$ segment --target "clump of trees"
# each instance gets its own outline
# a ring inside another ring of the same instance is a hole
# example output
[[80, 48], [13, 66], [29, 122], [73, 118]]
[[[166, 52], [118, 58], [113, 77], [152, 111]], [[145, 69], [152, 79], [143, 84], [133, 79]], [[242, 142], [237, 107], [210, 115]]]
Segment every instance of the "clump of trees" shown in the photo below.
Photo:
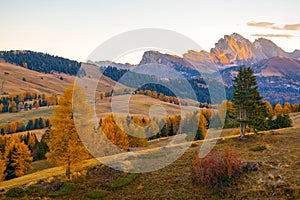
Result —
[[19, 121], [11, 122], [7, 124], [3, 125], [0, 125], [0, 131], [1, 135], [8, 134], [16, 133], [20, 132], [46, 128], [50, 126], [50, 121], [49, 119], [45, 119], [40, 117], [41, 118], [37, 118], [31, 119], [28, 121], [26, 127], [23, 121]]
[[0, 136], [0, 181], [11, 179], [17, 177], [23, 176], [27, 171], [27, 170], [31, 168], [31, 163], [33, 160], [33, 153], [37, 143], [37, 139], [35, 135], [29, 133], [26, 135], [18, 135], [4, 136]]
[[10, 112], [11, 113], [17, 112], [21, 110], [25, 110], [42, 107], [48, 106], [53, 106], [58, 104], [58, 98], [56, 94], [52, 94], [51, 96], [47, 96], [44, 94], [39, 94], [31, 92], [26, 92], [21, 94], [15, 95], [10, 95], [4, 96], [0, 98], [0, 113]]

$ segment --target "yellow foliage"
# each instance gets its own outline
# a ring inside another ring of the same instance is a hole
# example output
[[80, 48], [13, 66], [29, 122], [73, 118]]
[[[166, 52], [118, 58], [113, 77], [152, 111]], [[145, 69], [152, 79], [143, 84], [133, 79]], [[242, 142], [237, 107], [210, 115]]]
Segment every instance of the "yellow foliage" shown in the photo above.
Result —
[[103, 132], [110, 141], [112, 144], [116, 145], [120, 148], [125, 150], [128, 149], [129, 145], [129, 141], [128, 136], [116, 123], [114, 119], [114, 115], [112, 114], [108, 114], [102, 121], [101, 128]]
[[23, 176], [31, 166], [32, 158], [31, 153], [27, 146], [24, 142], [20, 142], [20, 138], [17, 136], [11, 136], [6, 143], [4, 157], [6, 158], [8, 163], [7, 168], [10, 171], [6, 171], [11, 174], [7, 174], [13, 177], [14, 176]]
[[[50, 152], [46, 154], [47, 159], [52, 162], [59, 166], [65, 166], [67, 171], [70, 171], [70, 168], [81, 163], [83, 161], [89, 157], [89, 153], [85, 146], [84, 146], [77, 133], [73, 117], [72, 101], [73, 93], [73, 86], [67, 89], [66, 88], [64, 95], [60, 98], [59, 102], [59, 106], [55, 109], [54, 113], [54, 117], [52, 121], [52, 127], [50, 131], [50, 137], [47, 143], [49, 147]], [[81, 98], [86, 98], [83, 91], [76, 97]], [[84, 100], [81, 107], [85, 108]]]
[[280, 104], [276, 104], [274, 108], [274, 115], [278, 115], [283, 114], [283, 110]]
[[0, 153], [0, 182], [4, 180], [6, 175], [5, 170], [6, 170], [7, 160], [4, 158], [2, 153]]

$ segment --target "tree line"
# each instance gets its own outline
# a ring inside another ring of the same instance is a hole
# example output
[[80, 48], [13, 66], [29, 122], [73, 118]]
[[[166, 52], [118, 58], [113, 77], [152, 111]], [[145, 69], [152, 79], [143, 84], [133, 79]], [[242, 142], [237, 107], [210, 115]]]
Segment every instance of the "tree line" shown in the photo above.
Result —
[[31, 92], [25, 92], [25, 93], [14, 95], [10, 95], [2, 96], [0, 99], [0, 113], [10, 112], [11, 113], [17, 112], [21, 110], [30, 110], [34, 108], [36, 108], [48, 106], [53, 106], [58, 104], [58, 98], [56, 94], [52, 94], [51, 96], [47, 96], [44, 94], [39, 94]]
[[23, 121], [18, 121], [7, 123], [9, 124], [0, 125], [0, 131], [1, 135], [16, 133], [21, 132], [33, 130], [37, 129], [41, 129], [46, 128], [50, 126], [50, 121], [49, 119], [45, 119], [41, 117], [37, 118], [31, 119], [27, 122], [26, 127]]
[[52, 73], [53, 71], [60, 72], [72, 75], [76, 75], [80, 69], [81, 63], [71, 60], [56, 56], [48, 55], [50, 54], [41, 53], [30, 51], [2, 51], [0, 55], [7, 62], [32, 70], [45, 73]]

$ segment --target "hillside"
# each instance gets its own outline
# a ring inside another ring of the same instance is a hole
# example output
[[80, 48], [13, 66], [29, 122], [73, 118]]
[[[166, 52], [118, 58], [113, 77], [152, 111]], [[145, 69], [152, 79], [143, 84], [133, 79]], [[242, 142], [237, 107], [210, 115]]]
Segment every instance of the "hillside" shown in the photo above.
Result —
[[[56, 56], [54, 56], [44, 53], [35, 52], [27, 50], [18, 50], [12, 51], [14, 50], [10, 51], [1, 51], [0, 54], [0, 58], [2, 58], [7, 62], [29, 69], [40, 72], [46, 73], [59, 72], [68, 74], [72, 75], [76, 75], [79, 71], [81, 64], [76, 61], [74, 61], [64, 58]], [[81, 73], [85, 74], [84, 73], [83, 70]]]
[[254, 65], [254, 70], [257, 76], [263, 76], [265, 77], [270, 76], [274, 76], [292, 78], [299, 81], [300, 73], [300, 61], [296, 59], [279, 56], [278, 56], [263, 60]]
[[[29, 92], [41, 93], [50, 94], [54, 93], [58, 94], [62, 94], [65, 88], [69, 86], [74, 81], [74, 77], [64, 74], [45, 74], [34, 71], [27, 69], [11, 64], [2, 61], [0, 64], [0, 70], [1, 84], [3, 84], [2, 94], [4, 92], [10, 94], [16, 94], [28, 91]], [[59, 80], [61, 76], [64, 80]], [[25, 80], [24, 82], [23, 77]]]
[[[300, 183], [299, 171], [300, 171], [298, 147], [300, 140], [299, 136], [300, 132], [299, 126], [295, 127], [264, 132], [264, 135], [252, 135], [243, 140], [238, 140], [234, 138], [221, 140], [217, 144], [214, 149], [220, 151], [227, 147], [235, 147], [238, 151], [241, 157], [244, 162], [262, 163], [256, 166], [256, 170], [242, 174], [238, 182], [230, 187], [220, 192], [206, 187], [193, 182], [190, 171], [190, 167], [203, 141], [197, 141], [178, 159], [173, 163], [157, 171], [139, 174], [124, 184], [119, 187], [113, 187], [109, 184], [130, 176], [130, 175], [108, 168], [100, 164], [99, 166], [93, 167], [97, 162], [91, 160], [86, 163], [88, 176], [83, 179], [79, 179], [75, 183], [75, 189], [68, 195], [58, 197], [61, 199], [85, 199], [88, 192], [94, 189], [101, 189], [107, 191], [107, 196], [103, 199], [207, 199], [267, 199], [271, 197], [274, 199], [299, 199]], [[55, 176], [64, 172], [59, 168], [50, 168], [12, 180], [4, 182], [0, 186], [12, 186], [21, 185], [30, 182], [29, 186], [33, 184], [40, 178], [43, 178]], [[130, 162], [134, 154], [142, 154], [144, 152], [131, 152], [126, 156], [122, 157], [126, 163]], [[180, 145], [169, 145], [168, 148], [174, 151], [181, 149]], [[158, 159], [167, 155], [160, 153], [152, 159]], [[266, 150], [253, 150], [260, 146], [265, 146]], [[299, 118], [299, 113], [292, 115], [294, 120]], [[34, 193], [34, 197], [42, 196], [41, 193]], [[51, 184], [49, 179], [44, 179], [46, 184]], [[24, 197], [24, 199], [33, 197], [30, 195]], [[6, 198], [3, 194], [0, 199]], [[112, 159], [116, 159], [113, 155]]]
[[[44, 93], [48, 95], [54, 93], [59, 95], [63, 93], [65, 89], [71, 85], [77, 77], [62, 73], [58, 74], [59, 73], [47, 74], [38, 72], [31, 70], [18, 66], [0, 60], [0, 87], [3, 83], [3, 88], [0, 93], [17, 94], [27, 92]], [[107, 77], [103, 76], [99, 82], [97, 91], [106, 92], [111, 91], [116, 82]], [[89, 79], [88, 77], [84, 77], [85, 79]]]

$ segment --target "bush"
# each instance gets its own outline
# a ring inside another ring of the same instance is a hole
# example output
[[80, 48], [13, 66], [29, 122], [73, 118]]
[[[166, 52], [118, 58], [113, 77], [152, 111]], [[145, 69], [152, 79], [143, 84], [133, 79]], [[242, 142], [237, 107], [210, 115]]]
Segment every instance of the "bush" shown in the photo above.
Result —
[[21, 197], [25, 196], [25, 190], [21, 188], [17, 187], [16, 188], [12, 188], [7, 191], [6, 194], [7, 197]]
[[290, 127], [292, 126], [292, 122], [289, 116], [290, 115], [285, 114], [283, 115], [277, 115], [275, 120], [271, 119], [268, 122], [270, 129], [277, 129]]
[[207, 186], [211, 188], [220, 188], [228, 186], [232, 182], [237, 178], [242, 168], [242, 162], [236, 152], [233, 148], [226, 148], [222, 154], [218, 153], [217, 151], [213, 151], [208, 154], [205, 158], [196, 158], [196, 159], [191, 169], [194, 181], [198, 182]]
[[130, 174], [128, 174], [124, 177], [118, 179], [109, 184], [106, 185], [107, 187], [112, 188], [120, 188], [130, 183], [135, 180], [138, 176], [140, 174], [134, 173]]
[[87, 197], [93, 199], [102, 198], [106, 196], [107, 196], [107, 191], [103, 190], [91, 190], [93, 191], [89, 191], [86, 195]]
[[74, 188], [74, 184], [72, 183], [66, 183], [57, 191], [53, 192], [49, 192], [48, 195], [54, 197], [62, 196], [67, 195], [69, 195], [73, 189]]

